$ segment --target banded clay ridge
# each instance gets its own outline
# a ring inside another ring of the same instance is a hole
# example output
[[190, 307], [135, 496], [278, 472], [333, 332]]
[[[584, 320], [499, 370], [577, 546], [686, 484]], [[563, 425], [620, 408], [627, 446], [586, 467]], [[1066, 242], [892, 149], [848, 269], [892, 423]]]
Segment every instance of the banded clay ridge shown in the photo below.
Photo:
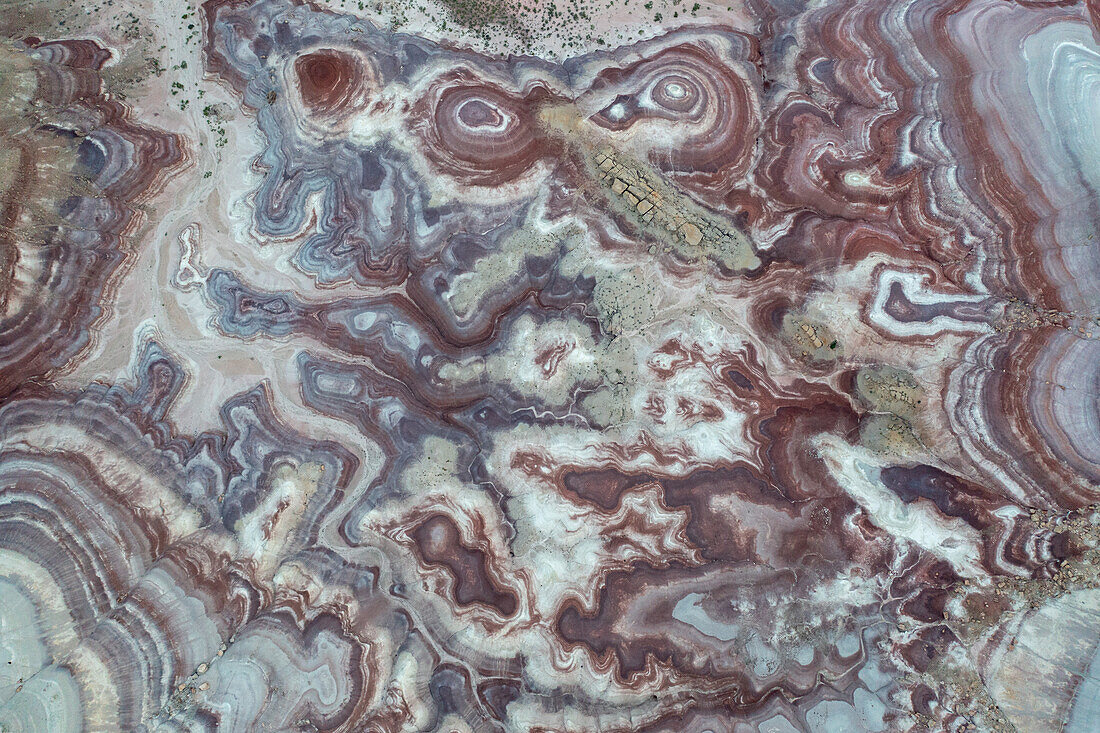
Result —
[[933, 733], [1100, 731], [1100, 201], [1100, 26], [1096, 2], [1020, 0], [750, 2], [373, 0], [27, 0], [0, 8], [0, 731], [300, 731], [484, 733]]

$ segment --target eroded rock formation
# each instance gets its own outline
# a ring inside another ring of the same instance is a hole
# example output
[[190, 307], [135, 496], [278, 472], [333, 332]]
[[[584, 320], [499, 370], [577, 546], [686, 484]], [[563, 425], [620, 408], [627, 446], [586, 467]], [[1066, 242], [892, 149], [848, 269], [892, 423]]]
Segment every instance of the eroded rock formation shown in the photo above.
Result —
[[[550, 57], [493, 54], [432, 32], [400, 31], [343, 3], [209, 0], [196, 9], [149, 9], [151, 29], [135, 33], [87, 21], [87, 33], [40, 32], [5, 20], [0, 70], [0, 724], [4, 730], [689, 731], [1092, 731], [1100, 724], [1100, 465], [1099, 20], [1090, 2], [765, 3], [678, 12], [640, 37]], [[151, 53], [153, 75], [123, 79], [129, 58]]]

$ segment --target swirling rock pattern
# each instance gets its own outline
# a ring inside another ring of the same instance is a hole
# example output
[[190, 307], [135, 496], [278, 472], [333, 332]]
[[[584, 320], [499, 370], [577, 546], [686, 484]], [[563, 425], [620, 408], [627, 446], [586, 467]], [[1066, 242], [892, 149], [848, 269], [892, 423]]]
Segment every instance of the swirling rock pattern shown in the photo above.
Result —
[[[1095, 731], [1100, 721], [1100, 11], [1094, 2], [751, 2], [735, 7], [538, 5], [435, 3], [414, 10], [340, 2], [209, 0], [198, 6], [129, 0], [115, 5], [19, 6], [0, 23], [0, 730], [11, 731]], [[568, 42], [539, 54], [500, 53], [505, 44], [526, 43], [541, 16]]]

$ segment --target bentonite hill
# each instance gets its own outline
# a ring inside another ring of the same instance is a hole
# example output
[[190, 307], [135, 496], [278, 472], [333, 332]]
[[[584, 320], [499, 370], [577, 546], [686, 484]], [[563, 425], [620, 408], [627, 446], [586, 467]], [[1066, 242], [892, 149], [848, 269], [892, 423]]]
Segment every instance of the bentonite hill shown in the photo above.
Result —
[[207, 0], [0, 1], [0, 731], [255, 731], [628, 733], [1094, 732], [1100, 729], [1100, 101], [1100, 4], [1091, 0], [739, 0], [735, 2], [540, 0]]

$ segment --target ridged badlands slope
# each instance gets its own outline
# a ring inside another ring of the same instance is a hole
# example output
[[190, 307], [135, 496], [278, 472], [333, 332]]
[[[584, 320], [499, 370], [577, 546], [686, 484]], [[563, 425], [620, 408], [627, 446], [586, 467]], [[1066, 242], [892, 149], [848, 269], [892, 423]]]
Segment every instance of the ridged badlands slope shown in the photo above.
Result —
[[[159, 292], [179, 291], [196, 302], [188, 329], [248, 354], [277, 353], [270, 370], [240, 371], [155, 321], [136, 331], [127, 372], [77, 390], [59, 376], [93, 354], [134, 251], [160, 245], [138, 232], [137, 202], [156, 197], [165, 170], [186, 160], [186, 135], [156, 131], [102, 91], [97, 74], [111, 53], [93, 41], [20, 41], [6, 57], [4, 122], [14, 174], [0, 180], [0, 261], [4, 283], [0, 392], [0, 726], [24, 730], [485, 730], [547, 731], [1094, 730], [1100, 717], [1093, 660], [1100, 637], [1100, 486], [1100, 245], [1096, 244], [1100, 73], [1096, 20], [1084, 3], [820, 3], [804, 11], [756, 2], [725, 25], [697, 22], [636, 43], [559, 62], [492, 58], [305, 3], [209, 1], [199, 11], [205, 75], [236, 97], [238, 131], [262, 141], [260, 153], [239, 162], [246, 190], [212, 181], [236, 229], [195, 218]], [[217, 423], [189, 433], [177, 422], [195, 404], [217, 413]]]

